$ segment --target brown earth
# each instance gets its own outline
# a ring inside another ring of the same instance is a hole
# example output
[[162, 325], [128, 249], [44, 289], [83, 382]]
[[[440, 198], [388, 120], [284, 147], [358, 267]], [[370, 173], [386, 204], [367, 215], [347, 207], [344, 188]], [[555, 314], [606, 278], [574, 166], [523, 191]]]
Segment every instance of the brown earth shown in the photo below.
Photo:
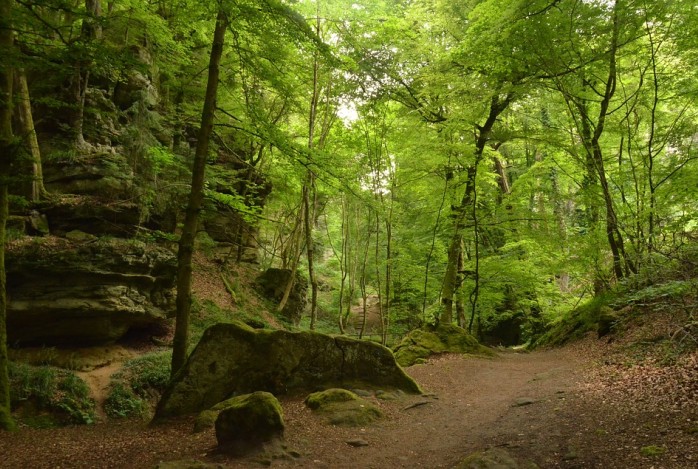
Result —
[[[192, 435], [193, 419], [182, 419], [154, 428], [135, 420], [47, 430], [24, 428], [14, 434], [0, 433], [0, 468], [68, 468], [152, 468], [162, 461], [192, 459], [232, 468], [260, 467], [260, 463], [276, 467], [341, 468], [449, 468], [473, 451], [496, 447], [504, 450], [521, 463], [532, 462], [543, 468], [698, 468], [698, 361], [694, 353], [679, 366], [683, 377], [676, 382], [677, 369], [665, 376], [655, 373], [618, 372], [618, 363], [607, 362], [607, 350], [598, 341], [590, 339], [573, 347], [530, 353], [501, 352], [497, 358], [485, 359], [445, 355], [406, 369], [428, 393], [392, 401], [375, 400], [387, 416], [379, 423], [363, 428], [340, 428], [325, 424], [304, 406], [301, 397], [282, 398], [286, 424], [286, 448], [295, 455], [284, 458], [233, 459], [215, 453], [215, 436], [213, 431]], [[357, 439], [367, 446], [352, 447], [347, 442]]]

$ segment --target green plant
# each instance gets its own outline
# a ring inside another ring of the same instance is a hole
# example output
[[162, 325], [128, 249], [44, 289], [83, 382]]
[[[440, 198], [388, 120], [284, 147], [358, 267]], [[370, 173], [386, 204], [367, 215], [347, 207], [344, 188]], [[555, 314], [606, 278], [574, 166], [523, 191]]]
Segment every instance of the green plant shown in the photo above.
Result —
[[48, 366], [34, 366], [18, 363], [12, 363], [9, 369], [11, 388], [11, 400], [14, 406], [20, 406], [24, 402], [32, 402], [39, 411], [48, 411], [55, 414], [59, 423], [72, 423], [91, 424], [95, 419], [94, 409], [96, 405], [90, 396], [88, 384], [71, 372]]
[[640, 449], [641, 455], [648, 457], [654, 457], [662, 455], [666, 452], [666, 448], [661, 446], [653, 445], [648, 445], [650, 446], [645, 446]]
[[144, 414], [145, 404], [143, 400], [136, 395], [126, 383], [118, 382], [112, 385], [108, 396], [104, 404], [104, 410], [109, 417], [116, 418], [122, 418], [140, 416]]
[[147, 414], [150, 404], [154, 404], [169, 383], [171, 359], [171, 350], [168, 351], [149, 353], [128, 361], [124, 365], [123, 369], [115, 375], [107, 398], [104, 407], [107, 415], [114, 418], [137, 417]]

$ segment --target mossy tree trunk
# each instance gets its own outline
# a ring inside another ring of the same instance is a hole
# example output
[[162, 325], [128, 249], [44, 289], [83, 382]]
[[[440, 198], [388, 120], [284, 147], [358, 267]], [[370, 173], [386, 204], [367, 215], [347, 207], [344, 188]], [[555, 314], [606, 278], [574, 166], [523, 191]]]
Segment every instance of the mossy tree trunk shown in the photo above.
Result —
[[46, 196], [46, 192], [43, 181], [43, 176], [41, 155], [32, 114], [29, 92], [25, 70], [23, 69], [16, 70], [19, 119], [22, 127], [21, 132], [22, 136], [26, 141], [31, 153], [33, 174], [31, 196], [33, 201], [38, 201]]
[[219, 77], [219, 68], [223, 50], [225, 34], [228, 22], [225, 12], [220, 8], [217, 17], [209, 64], [207, 86], [192, 171], [192, 182], [178, 252], [177, 293], [176, 305], [177, 309], [175, 334], [173, 344], [172, 369], [172, 377], [176, 374], [186, 361], [189, 333], [189, 326], [191, 306], [191, 291], [192, 259], [195, 239], [198, 228], [200, 212], [204, 196], [204, 177], [210, 137], [212, 133]]
[[[0, 65], [0, 429], [11, 430], [15, 427], [11, 414], [9, 386], [6, 317], [7, 298], [6, 293], [6, 277], [4, 257], [5, 245], [5, 232], [8, 215], [8, 185], [10, 173], [11, 161], [15, 148], [11, 124], [12, 110], [13, 72], [10, 60], [4, 59]], [[0, 50], [11, 51], [13, 47], [13, 33], [11, 21], [11, 15], [13, 4], [13, 0], [0, 0]]]

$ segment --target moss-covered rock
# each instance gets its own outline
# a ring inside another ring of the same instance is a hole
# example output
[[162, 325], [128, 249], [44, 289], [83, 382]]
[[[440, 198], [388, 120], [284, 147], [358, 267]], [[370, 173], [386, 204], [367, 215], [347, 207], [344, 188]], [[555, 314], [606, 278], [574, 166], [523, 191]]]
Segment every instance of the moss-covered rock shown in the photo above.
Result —
[[323, 416], [330, 423], [335, 425], [352, 426], [359, 426], [368, 424], [382, 417], [382, 413], [379, 408], [372, 403], [347, 390], [339, 388], [332, 388], [327, 390], [311, 394], [305, 399], [305, 404], [315, 412]]
[[89, 345], [109, 343], [119, 339], [132, 327], [143, 327], [163, 322], [174, 308], [174, 296], [172, 290], [176, 276], [176, 259], [172, 252], [163, 248], [138, 242], [117, 239], [75, 244], [62, 238], [31, 238], [8, 249], [6, 260], [7, 274], [7, 289], [10, 300], [7, 309], [8, 341], [13, 344], [25, 345]]
[[463, 329], [454, 325], [447, 324], [434, 327], [428, 326], [424, 328], [414, 330], [407, 336], [394, 348], [395, 357], [400, 366], [410, 366], [432, 355], [447, 352], [490, 356], [494, 353], [489, 349], [479, 344], [473, 336]]
[[332, 387], [359, 387], [400, 389], [409, 393], [421, 393], [421, 389], [397, 364], [390, 350], [378, 344], [339, 336], [335, 337], [311, 331], [295, 332], [252, 328], [242, 323], [214, 325], [206, 331], [185, 365], [173, 380], [161, 399], [156, 412], [156, 419], [192, 413], [207, 409], [231, 396], [262, 390], [276, 394], [314, 390]]
[[306, 405], [312, 410], [316, 410], [320, 408], [326, 407], [331, 404], [356, 400], [360, 399], [358, 395], [348, 390], [339, 388], [331, 388], [326, 390], [310, 394], [305, 401]]
[[248, 452], [266, 443], [281, 439], [284, 431], [283, 413], [279, 401], [271, 394], [267, 392], [256, 392], [229, 399], [220, 411], [215, 423], [216, 435], [219, 447], [227, 452], [239, 454]]
[[468, 456], [453, 468], [456, 469], [531, 469], [538, 466], [532, 465], [520, 465], [504, 450], [497, 448], [493, 448], [489, 450], [473, 453]]

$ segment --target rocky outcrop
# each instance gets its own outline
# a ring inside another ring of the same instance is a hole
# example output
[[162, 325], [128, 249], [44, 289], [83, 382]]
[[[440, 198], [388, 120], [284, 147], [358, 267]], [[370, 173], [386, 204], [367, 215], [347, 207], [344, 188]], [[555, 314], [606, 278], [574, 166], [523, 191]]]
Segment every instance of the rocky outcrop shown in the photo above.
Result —
[[402, 366], [409, 366], [422, 362], [430, 356], [441, 353], [456, 353], [482, 355], [488, 356], [493, 355], [492, 351], [479, 343], [473, 336], [463, 329], [454, 325], [447, 324], [434, 327], [428, 326], [424, 328], [414, 330], [399, 343], [394, 349], [396, 361]]
[[[256, 279], [256, 284], [258, 289], [263, 296], [273, 301], [278, 303], [282, 300], [286, 287], [291, 276], [291, 270], [287, 269], [269, 268]], [[287, 319], [289, 323], [297, 326], [300, 322], [307, 303], [307, 281], [297, 272], [293, 287], [286, 303], [281, 312], [282, 316]]]
[[215, 422], [215, 430], [219, 448], [226, 452], [240, 455], [251, 452], [265, 444], [283, 439], [284, 426], [283, 413], [279, 401], [271, 394], [267, 392], [256, 392], [232, 398], [226, 401]]
[[156, 419], [199, 412], [209, 408], [231, 396], [257, 391], [268, 391], [276, 394], [359, 385], [365, 387], [395, 388], [410, 393], [421, 393], [420, 387], [397, 364], [390, 350], [376, 343], [351, 339], [341, 336], [335, 337], [310, 331], [292, 332], [277, 330], [256, 330], [241, 323], [215, 325], [208, 329], [182, 369], [172, 381], [158, 405]]
[[172, 289], [176, 274], [176, 260], [174, 255], [166, 249], [130, 240], [98, 240], [77, 243], [54, 237], [28, 239], [8, 246], [6, 255], [8, 303], [8, 343], [12, 345], [68, 345], [109, 343], [119, 339], [132, 327], [142, 327], [163, 321], [173, 310], [174, 305]]

